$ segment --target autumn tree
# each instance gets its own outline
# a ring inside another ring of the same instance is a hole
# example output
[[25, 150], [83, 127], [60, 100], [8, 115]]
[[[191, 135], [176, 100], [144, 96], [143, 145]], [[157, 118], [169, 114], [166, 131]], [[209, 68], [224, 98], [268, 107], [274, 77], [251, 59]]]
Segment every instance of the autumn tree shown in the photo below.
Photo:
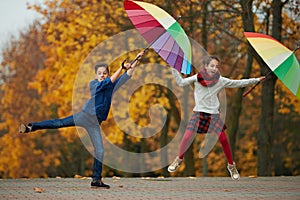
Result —
[[[82, 133], [74, 128], [42, 131], [38, 134], [20, 136], [16, 134], [18, 123], [66, 116], [78, 111], [89, 97], [88, 84], [93, 77], [93, 64], [99, 61], [109, 62], [111, 74], [115, 71], [123, 60], [133, 58], [145, 42], [140, 36], [125, 31], [134, 28], [124, 10], [122, 1], [78, 0], [48, 1], [41, 5], [28, 6], [44, 16], [41, 25], [32, 27], [18, 40], [13, 40], [10, 47], [4, 51], [4, 61], [1, 66], [1, 72], [6, 71], [1, 88], [1, 122], [0, 130], [2, 143], [1, 147], [0, 176], [5, 177], [23, 177], [72, 176], [76, 173], [87, 176], [91, 174], [92, 157], [88, 153], [89, 149], [85, 144]], [[113, 101], [111, 111], [106, 122], [101, 124], [102, 136], [113, 144], [127, 151], [138, 153], [150, 152], [165, 146], [173, 139], [177, 132], [184, 133], [184, 127], [178, 127], [182, 122], [187, 123], [194, 104], [190, 87], [181, 88], [176, 85], [165, 63], [151, 48], [143, 58], [130, 81], [142, 84], [132, 92], [125, 87], [116, 92], [117, 100]], [[179, 21], [186, 33], [209, 53], [218, 55], [223, 59], [221, 73], [225, 76], [237, 79], [260, 75], [259, 68], [266, 69], [258, 55], [251, 48], [247, 48], [243, 31], [268, 32], [277, 30], [271, 27], [280, 22], [272, 22], [276, 4], [263, 1], [168, 1], [164, 2], [153, 0], [148, 2], [157, 5], [165, 10], [175, 18], [182, 16]], [[226, 90], [228, 108], [228, 132], [235, 157], [242, 175], [261, 174], [257, 168], [257, 151], [261, 157], [263, 148], [255, 143], [262, 138], [256, 138], [256, 134], [259, 130], [257, 124], [261, 105], [259, 96], [268, 92], [258, 87], [246, 98], [242, 98], [242, 90]], [[294, 98], [278, 80], [274, 86], [274, 117], [272, 145], [267, 154], [275, 155], [270, 173], [281, 174], [298, 174], [299, 160], [294, 152], [299, 146], [296, 139], [299, 120], [299, 101]], [[198, 152], [204, 137], [198, 136], [185, 155], [185, 164], [173, 176], [207, 175], [212, 176], [222, 176], [227, 175], [224, 155], [218, 142], [207, 158], [207, 163], [198, 162]], [[283, 13], [282, 41], [290, 48], [300, 35], [296, 30], [297, 24], [290, 16]], [[166, 168], [152, 172], [142, 174], [126, 173], [105, 166], [103, 175], [148, 176], [169, 175]], [[156, 158], [139, 160], [138, 167], [146, 169], [151, 163], [159, 165], [172, 157], [164, 152]], [[143, 136], [153, 133], [152, 124], [161, 124], [164, 119], [164, 123], [156, 134], [150, 137]], [[200, 55], [193, 51], [195, 68], [200, 67]], [[117, 157], [118, 162], [125, 162], [135, 167], [135, 160]], [[125, 34], [125, 37], [113, 37], [117, 34]], [[105, 152], [109, 156], [113, 156], [114, 152]], [[160, 64], [159, 68], [152, 68], [155, 64]], [[181, 106], [178, 99], [184, 99]], [[259, 169], [264, 164], [260, 160]], [[260, 135], [265, 132], [260, 128]], [[194, 74], [198, 69], [192, 69]]]
[[[17, 128], [20, 122], [27, 122], [27, 117], [33, 115], [32, 119], [38, 119], [44, 114], [40, 110], [41, 108], [40, 99], [36, 91], [29, 89], [28, 84], [27, 84], [43, 65], [44, 54], [39, 49], [39, 45], [43, 40], [43, 35], [39, 33], [40, 27], [38, 24], [34, 24], [20, 35], [20, 39], [16, 39], [12, 38], [9, 44], [2, 54], [3, 56], [3, 61], [1, 64], [1, 71], [5, 72], [3, 79], [3, 83], [1, 86], [1, 114], [2, 120], [0, 128], [6, 132], [1, 138], [1, 153], [0, 170], [3, 177], [37, 177], [40, 175], [45, 175], [47, 165], [41, 165], [41, 156], [44, 152], [40, 149], [36, 149], [36, 144], [33, 139], [34, 137], [27, 138], [18, 136], [17, 132], [18, 132]], [[47, 159], [47, 155], [46, 153], [44, 158]]]

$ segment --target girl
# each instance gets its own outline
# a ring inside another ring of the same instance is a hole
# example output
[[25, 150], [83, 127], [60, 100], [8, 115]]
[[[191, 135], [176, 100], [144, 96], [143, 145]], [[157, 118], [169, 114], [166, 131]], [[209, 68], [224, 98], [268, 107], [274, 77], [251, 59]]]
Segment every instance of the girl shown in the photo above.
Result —
[[203, 59], [203, 66], [199, 73], [187, 78], [182, 78], [178, 71], [172, 67], [172, 73], [178, 85], [183, 86], [194, 83], [194, 92], [195, 106], [193, 110], [193, 115], [188, 124], [181, 143], [178, 155], [173, 162], [168, 168], [168, 172], [175, 172], [176, 170], [181, 164], [183, 160], [184, 154], [194, 137], [194, 132], [203, 133], [212, 132], [218, 135], [218, 138], [222, 145], [222, 147], [228, 162], [227, 168], [233, 180], [239, 180], [240, 176], [236, 168], [236, 164], [232, 159], [232, 155], [229, 143], [225, 134], [226, 126], [221, 119], [219, 111], [220, 103], [218, 97], [218, 93], [224, 88], [241, 88], [262, 81], [265, 77], [245, 79], [241, 80], [232, 80], [221, 76], [218, 69], [220, 65], [220, 59], [216, 56], [208, 56]]

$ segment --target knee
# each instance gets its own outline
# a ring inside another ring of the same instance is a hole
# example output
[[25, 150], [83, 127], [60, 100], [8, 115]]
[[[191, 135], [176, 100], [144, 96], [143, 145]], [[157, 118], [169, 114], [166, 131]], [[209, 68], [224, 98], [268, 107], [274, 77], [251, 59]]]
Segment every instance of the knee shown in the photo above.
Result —
[[98, 147], [96, 148], [95, 149], [95, 156], [101, 158], [104, 156], [104, 148], [102, 147]]

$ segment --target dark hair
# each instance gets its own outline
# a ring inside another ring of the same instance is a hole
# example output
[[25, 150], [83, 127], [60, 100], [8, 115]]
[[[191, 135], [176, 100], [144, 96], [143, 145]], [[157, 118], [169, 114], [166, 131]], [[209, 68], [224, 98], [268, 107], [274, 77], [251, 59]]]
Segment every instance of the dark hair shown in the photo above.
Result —
[[203, 59], [202, 64], [204, 65], [208, 65], [211, 61], [211, 60], [215, 59], [216, 60], [220, 63], [221, 63], [221, 61], [219, 57], [215, 55], [208, 55], [210, 56], [205, 56]]
[[105, 67], [109, 74], [109, 69], [107, 64], [105, 63], [97, 63], [94, 68], [95, 70], [95, 72], [96, 74], [99, 67]]

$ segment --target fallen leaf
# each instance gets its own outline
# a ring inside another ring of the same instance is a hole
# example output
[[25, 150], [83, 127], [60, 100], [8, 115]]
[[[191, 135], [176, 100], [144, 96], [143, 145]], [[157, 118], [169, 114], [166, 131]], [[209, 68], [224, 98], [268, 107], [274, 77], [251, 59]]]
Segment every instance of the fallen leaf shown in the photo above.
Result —
[[82, 178], [82, 176], [81, 175], [77, 175], [77, 174], [73, 177], [76, 178]]
[[115, 179], [120, 180], [120, 177], [114, 176], [111, 178]]
[[45, 190], [41, 188], [37, 187], [34, 187], [34, 191], [38, 193], [42, 193], [46, 191]]
[[257, 176], [253, 175], [251, 175], [247, 177], [251, 178], [257, 178]]

